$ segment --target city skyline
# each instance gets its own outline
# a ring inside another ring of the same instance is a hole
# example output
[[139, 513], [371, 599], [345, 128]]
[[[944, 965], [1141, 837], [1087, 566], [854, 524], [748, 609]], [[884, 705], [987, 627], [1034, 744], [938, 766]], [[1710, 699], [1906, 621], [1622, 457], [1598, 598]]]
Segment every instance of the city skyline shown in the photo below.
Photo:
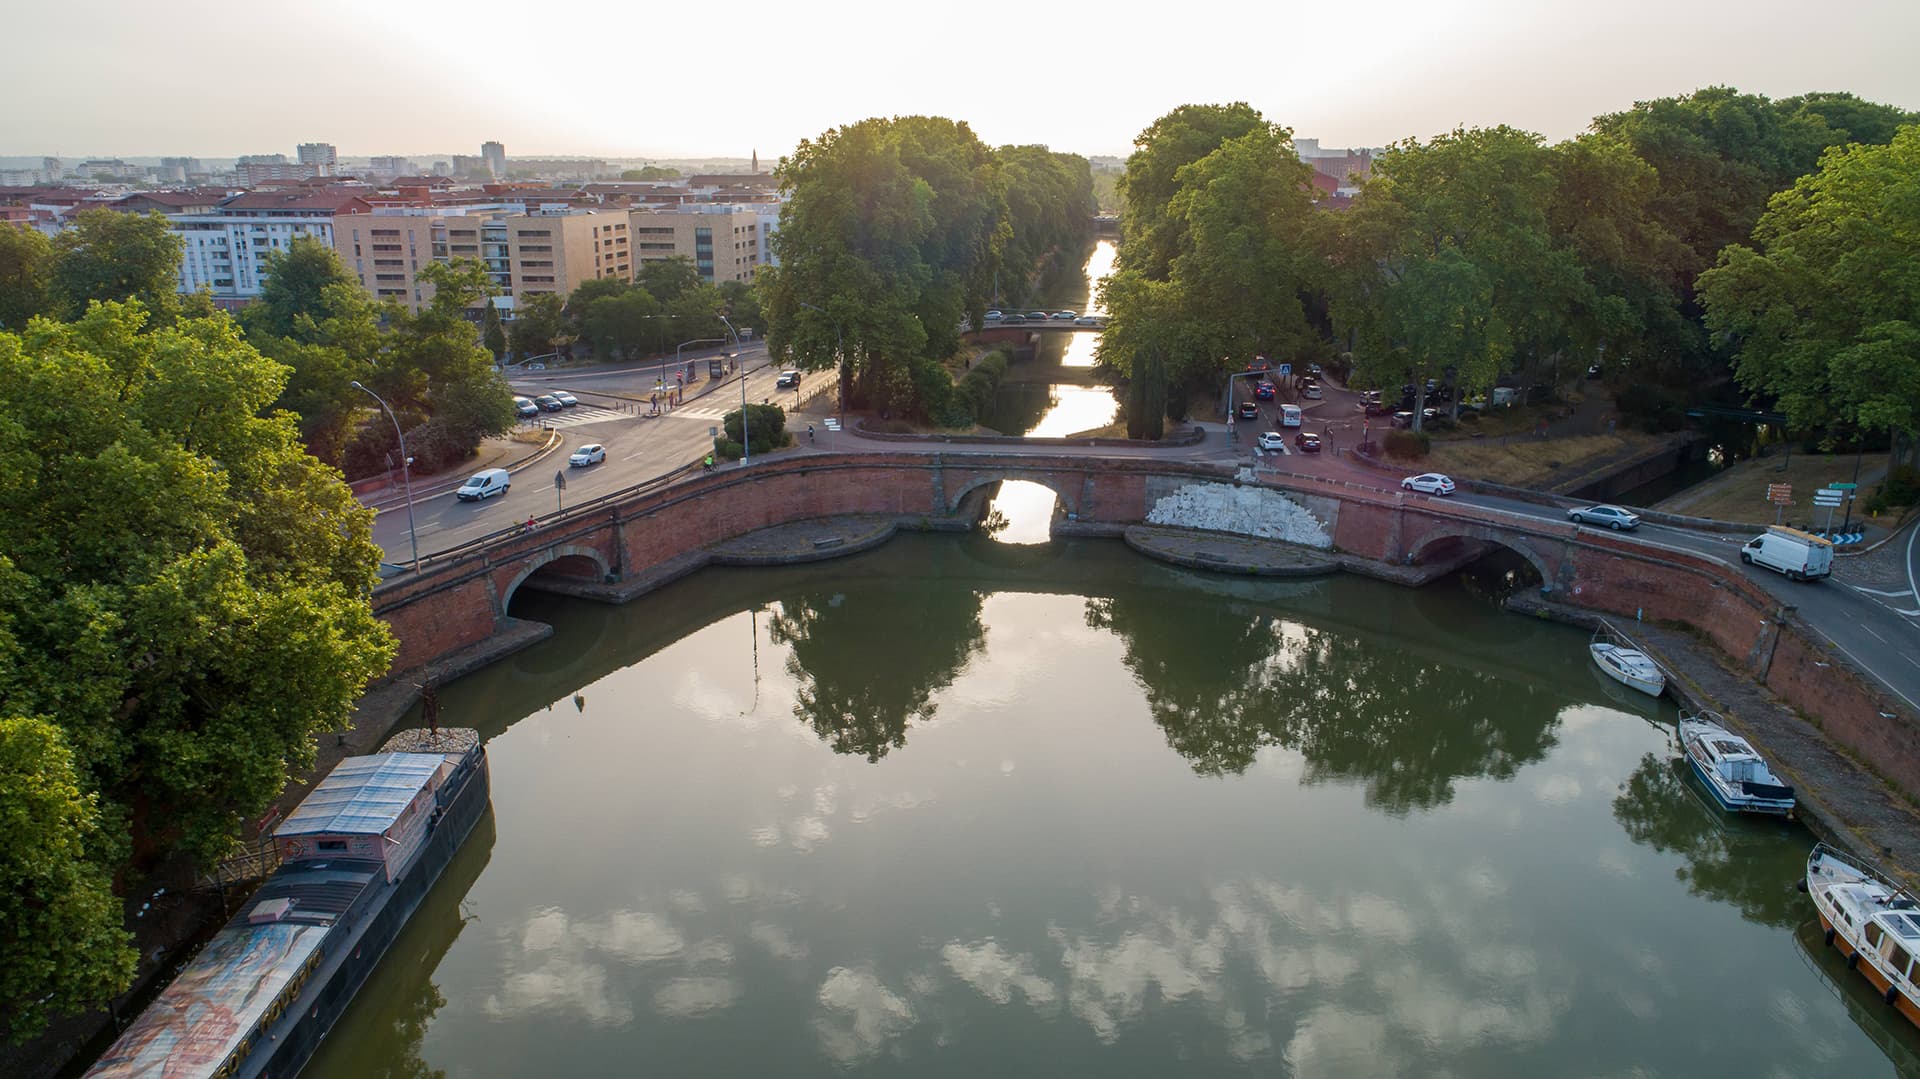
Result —
[[[967, 121], [988, 144], [1040, 143], [1085, 155], [1125, 155], [1139, 130], [1181, 103], [1246, 100], [1269, 118], [1328, 145], [1375, 146], [1467, 126], [1513, 125], [1556, 140], [1579, 134], [1595, 115], [1717, 84], [1778, 97], [1826, 89], [1920, 110], [1920, 69], [1907, 54], [1920, 35], [1920, 4], [1876, 0], [1818, 20], [1782, 0], [1625, 1], [1572, 19], [1555, 10], [1496, 0], [1447, 7], [1386, 0], [1366, 10], [1252, 11], [1217, 3], [1185, 7], [1180, 22], [1126, 37], [1118, 28], [1146, 25], [1146, 15], [1083, 2], [979, 9], [967, 25], [925, 28], [866, 1], [840, 6], [833, 19], [750, 0], [730, 9], [738, 19], [703, 25], [723, 48], [650, 51], [644, 66], [568, 62], [553, 73], [502, 57], [570, 54], [592, 36], [656, 30], [623, 8], [589, 2], [552, 24], [512, 25], [520, 10], [493, 0], [419, 0], [401, 17], [367, 0], [314, 9], [266, 10], [242, 22], [205, 0], [157, 9], [120, 0], [100, 0], [84, 41], [88, 80], [69, 78], [81, 55], [71, 10], [30, 8], [10, 18], [15, 85], [62, 87], [0, 123], [0, 156], [238, 157], [324, 140], [346, 157], [419, 153], [407, 147], [505, 144], [510, 155], [655, 159], [741, 156], [756, 148], [767, 165], [824, 130], [879, 115], [936, 114]], [[261, 49], [302, 42], [336, 43], [326, 75], [300, 63], [260, 66]], [[155, 78], [155, 49], [180, 49]], [[515, 47], [503, 51], [497, 38], [511, 23]]]

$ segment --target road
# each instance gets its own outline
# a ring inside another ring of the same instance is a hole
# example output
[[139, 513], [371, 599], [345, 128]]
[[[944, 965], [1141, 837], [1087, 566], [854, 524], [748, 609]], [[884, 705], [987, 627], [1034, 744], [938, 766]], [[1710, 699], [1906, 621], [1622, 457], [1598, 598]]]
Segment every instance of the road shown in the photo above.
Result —
[[[582, 406], [540, 418], [563, 433], [561, 450], [517, 474], [509, 493], [483, 503], [460, 503], [448, 492], [416, 500], [414, 515], [423, 554], [444, 550], [556, 510], [562, 497], [570, 505], [646, 482], [704, 457], [724, 413], [739, 408], [742, 386], [749, 401], [794, 401], [793, 391], [778, 389], [763, 344], [740, 350], [740, 373], [653, 419], [634, 414], [630, 399], [644, 400], [658, 384], [663, 370], [658, 363], [574, 373], [522, 372], [511, 380], [518, 391], [536, 393], [559, 387], [579, 395]], [[1920, 629], [1914, 618], [1837, 581], [1793, 582], [1774, 572], [1740, 564], [1737, 547], [1749, 537], [1645, 524], [1635, 534], [1647, 540], [1721, 558], [1799, 614], [1810, 627], [1918, 712], [1920, 706]], [[1308, 414], [1305, 429], [1322, 433], [1329, 450], [1322, 454], [1262, 453], [1252, 447], [1257, 432], [1278, 429], [1278, 401], [1261, 402], [1261, 420], [1239, 423], [1232, 443], [1216, 424], [1201, 445], [1176, 449], [1037, 446], [1030, 452], [1215, 460], [1252, 460], [1257, 468], [1334, 478], [1389, 490], [1396, 484], [1392, 474], [1355, 462], [1347, 451], [1363, 436], [1357, 395], [1329, 382], [1320, 401], [1299, 401]], [[1464, 493], [1453, 496], [1456, 501], [1538, 519], [1565, 523], [1565, 509], [1507, 498]], [[874, 442], [821, 428], [811, 446], [801, 437], [800, 452], [900, 452], [906, 445]], [[407, 515], [392, 507], [376, 520], [375, 537], [393, 562], [405, 562], [408, 549]], [[566, 457], [574, 447], [595, 442], [607, 447], [605, 464], [582, 469], [567, 468]], [[831, 395], [835, 371], [804, 375], [799, 398], [821, 390]], [[1905, 540], [1910, 589], [1920, 576], [1920, 542]], [[979, 450], [998, 454], [1024, 452], [1017, 445], [993, 445]], [[555, 471], [567, 474], [564, 495], [553, 488]], [[704, 376], [706, 355], [688, 358]], [[941, 445], [942, 454], [968, 452], [964, 447]], [[1898, 601], [1914, 608], [1915, 592]]]

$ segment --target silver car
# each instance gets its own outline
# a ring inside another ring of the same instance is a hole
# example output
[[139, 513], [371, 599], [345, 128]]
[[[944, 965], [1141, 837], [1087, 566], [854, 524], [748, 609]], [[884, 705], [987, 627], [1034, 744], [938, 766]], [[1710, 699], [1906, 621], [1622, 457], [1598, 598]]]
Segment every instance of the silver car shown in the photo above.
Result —
[[1630, 530], [1638, 527], [1641, 520], [1639, 516], [1621, 507], [1605, 504], [1601, 504], [1583, 508], [1575, 508], [1568, 511], [1568, 519], [1576, 523], [1597, 526], [1603, 526], [1616, 530]]

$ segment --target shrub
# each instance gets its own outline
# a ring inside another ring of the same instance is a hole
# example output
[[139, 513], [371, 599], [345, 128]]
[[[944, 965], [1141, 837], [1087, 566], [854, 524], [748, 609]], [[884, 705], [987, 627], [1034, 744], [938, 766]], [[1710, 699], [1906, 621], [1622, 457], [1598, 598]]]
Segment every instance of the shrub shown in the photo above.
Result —
[[[786, 414], [781, 406], [766, 404], [754, 404], [747, 407], [750, 446], [761, 453], [792, 444], [792, 438], [786, 430]], [[741, 438], [741, 413], [737, 410], [726, 414], [723, 421], [724, 435], [715, 439], [715, 454], [730, 459], [737, 459], [742, 455]]]
[[997, 350], [987, 354], [974, 363], [963, 379], [955, 387], [943, 421], [948, 427], [970, 427], [990, 409], [999, 385], [1007, 370], [1008, 360], [1003, 352]]
[[1431, 439], [1423, 432], [1397, 429], [1388, 432], [1382, 440], [1386, 454], [1397, 458], [1410, 459], [1423, 457], [1430, 451]]
[[1920, 469], [1906, 465], [1896, 465], [1891, 468], [1886, 479], [1879, 487], [1877, 493], [1889, 506], [1908, 506], [1920, 498]]

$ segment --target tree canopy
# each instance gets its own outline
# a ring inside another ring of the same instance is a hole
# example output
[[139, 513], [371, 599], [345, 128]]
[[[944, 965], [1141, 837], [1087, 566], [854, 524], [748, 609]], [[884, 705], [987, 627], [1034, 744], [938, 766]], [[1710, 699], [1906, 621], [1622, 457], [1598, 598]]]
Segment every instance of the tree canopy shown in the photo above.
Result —
[[50, 289], [61, 315], [77, 319], [91, 302], [137, 300], [155, 318], [168, 318], [178, 307], [178, 281], [185, 244], [160, 214], [128, 214], [105, 209], [89, 209], [76, 214], [72, 224], [53, 240], [57, 256], [51, 272]]
[[265, 414], [286, 381], [287, 370], [248, 347], [227, 318], [183, 319], [151, 331], [139, 305], [105, 303], [74, 324], [34, 323], [24, 335], [0, 334], [0, 511], [0, 714], [48, 717], [64, 731], [85, 790], [98, 792], [110, 828], [131, 828], [142, 863], [177, 848], [203, 860], [224, 851], [242, 815], [255, 814], [279, 793], [289, 769], [311, 764], [316, 733], [340, 724], [365, 683], [389, 661], [392, 641], [366, 603], [380, 551], [370, 539], [371, 513], [354, 500], [337, 473], [302, 451], [290, 416]]
[[1709, 328], [1734, 345], [1734, 372], [1742, 386], [1773, 398], [1797, 428], [1813, 430], [1835, 427], [1920, 433], [1920, 125], [1902, 127], [1888, 145], [1855, 145], [1828, 151], [1817, 170], [1774, 197], [1753, 232], [1753, 246], [1735, 243], [1720, 253], [1718, 266], [1701, 274], [1699, 285]]

